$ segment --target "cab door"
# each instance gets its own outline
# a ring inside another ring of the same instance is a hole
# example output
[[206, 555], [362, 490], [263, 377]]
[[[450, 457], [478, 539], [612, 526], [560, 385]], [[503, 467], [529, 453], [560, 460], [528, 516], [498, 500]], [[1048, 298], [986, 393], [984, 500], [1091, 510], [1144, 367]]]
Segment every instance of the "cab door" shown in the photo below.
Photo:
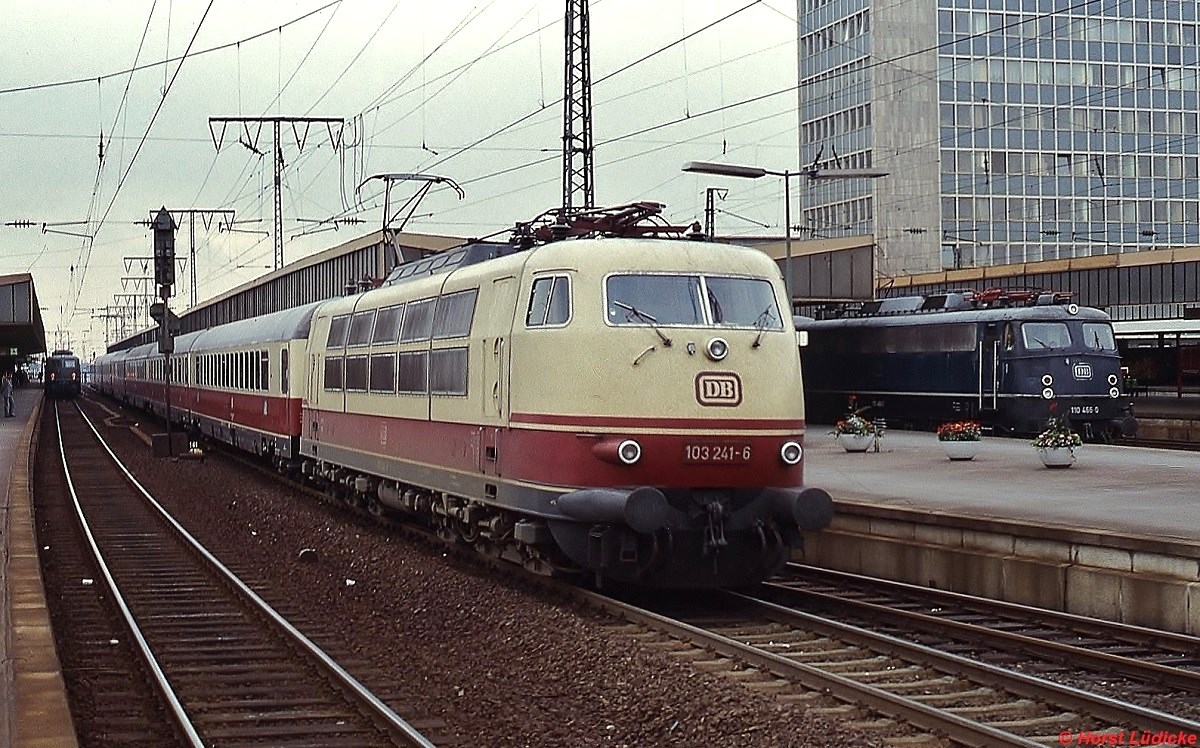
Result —
[[983, 416], [996, 413], [999, 405], [1001, 350], [1001, 336], [1006, 323], [984, 323], [978, 343], [978, 412]]
[[510, 349], [511, 333], [515, 312], [517, 281], [513, 275], [494, 279], [487, 295], [488, 302], [482, 305], [476, 318], [479, 325], [479, 359], [482, 363], [481, 390], [482, 421], [480, 438], [479, 469], [483, 474], [500, 476], [502, 429], [508, 424], [510, 367], [511, 355]]

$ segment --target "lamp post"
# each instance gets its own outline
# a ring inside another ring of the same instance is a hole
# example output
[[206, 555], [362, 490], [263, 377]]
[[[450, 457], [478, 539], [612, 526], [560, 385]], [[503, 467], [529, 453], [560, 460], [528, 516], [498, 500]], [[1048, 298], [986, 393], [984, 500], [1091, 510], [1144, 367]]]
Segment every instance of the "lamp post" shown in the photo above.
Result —
[[768, 170], [764, 168], [699, 161], [689, 161], [682, 167], [682, 171], [720, 176], [756, 179], [768, 175], [783, 177], [785, 192], [785, 264], [784, 275], [785, 287], [790, 305], [794, 302], [791, 290], [792, 240], [790, 200], [790, 177], [797, 173], [789, 170], [779, 171]]
[[791, 305], [794, 301], [791, 284], [792, 246], [792, 233], [790, 187], [791, 176], [805, 175], [811, 179], [826, 178], [874, 178], [887, 176], [889, 172], [873, 169], [819, 169], [815, 166], [799, 170], [770, 170], [760, 167], [728, 164], [700, 161], [689, 161], [683, 165], [682, 171], [686, 172], [742, 178], [755, 179], [768, 175], [783, 177], [785, 193], [785, 264], [784, 274], [785, 288]]

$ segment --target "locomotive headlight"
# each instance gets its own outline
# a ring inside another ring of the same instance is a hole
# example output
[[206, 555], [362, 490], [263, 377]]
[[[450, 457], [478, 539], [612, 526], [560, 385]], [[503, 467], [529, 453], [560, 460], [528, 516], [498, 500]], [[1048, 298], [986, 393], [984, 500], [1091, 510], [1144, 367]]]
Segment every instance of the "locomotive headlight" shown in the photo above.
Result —
[[641, 459], [642, 451], [639, 442], [629, 439], [621, 442], [618, 446], [617, 455], [621, 462], [627, 465], [632, 465], [636, 463]]
[[709, 358], [714, 361], [721, 361], [728, 355], [729, 349], [728, 343], [720, 337], [716, 337], [709, 340], [706, 346], [706, 353]]
[[803, 449], [797, 442], [789, 441], [783, 444], [780, 451], [780, 457], [785, 464], [790, 466], [795, 465], [800, 462], [803, 456]]
[[1118, 381], [1117, 375], [1110, 373], [1107, 378], [1110, 385], [1116, 385]]
[[1110, 398], [1117, 398], [1121, 395], [1119, 390], [1116, 386], [1112, 386], [1109, 391]]
[[1051, 387], [1047, 387], [1042, 390], [1042, 397], [1047, 400], [1053, 399], [1055, 395], [1054, 391]]
[[1067, 310], [1069, 314], [1073, 315], [1077, 314], [1079, 310], [1079, 305], [1072, 303], [1067, 306]]
[[1041, 379], [1042, 384], [1046, 387], [1050, 387], [1053, 383], [1053, 379], [1052, 375], [1048, 374], [1044, 374]]

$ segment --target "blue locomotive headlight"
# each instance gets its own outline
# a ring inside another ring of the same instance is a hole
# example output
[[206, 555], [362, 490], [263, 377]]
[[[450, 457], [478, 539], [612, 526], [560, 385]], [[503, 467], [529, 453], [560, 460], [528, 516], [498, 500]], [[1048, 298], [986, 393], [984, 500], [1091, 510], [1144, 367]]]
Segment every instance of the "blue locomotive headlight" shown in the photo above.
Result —
[[803, 456], [803, 449], [796, 441], [788, 441], [783, 444], [780, 451], [781, 460], [787, 465], [792, 466], [800, 462]]
[[1117, 398], [1121, 395], [1118, 387], [1114, 386], [1109, 389], [1109, 396], [1112, 398]]
[[1044, 387], [1050, 387], [1053, 383], [1053, 376], [1047, 373], [1042, 376], [1041, 381]]
[[1047, 400], [1053, 399], [1055, 395], [1054, 389], [1047, 387], [1042, 390], [1042, 397]]
[[729, 349], [728, 343], [723, 339], [719, 337], [715, 337], [708, 341], [706, 348], [706, 352], [709, 358], [714, 361], [721, 361], [728, 355]]
[[638, 442], [631, 439], [623, 440], [618, 446], [617, 451], [618, 460], [627, 465], [632, 465], [638, 462], [642, 454], [642, 450]]
[[1110, 373], [1107, 378], [1109, 385], [1116, 385], [1118, 382], [1118, 378], [1116, 374]]

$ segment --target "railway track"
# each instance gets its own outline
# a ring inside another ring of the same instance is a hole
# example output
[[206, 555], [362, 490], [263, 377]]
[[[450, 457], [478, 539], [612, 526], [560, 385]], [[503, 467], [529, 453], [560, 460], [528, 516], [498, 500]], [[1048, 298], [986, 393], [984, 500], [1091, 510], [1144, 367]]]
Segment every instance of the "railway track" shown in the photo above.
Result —
[[1005, 666], [1016, 666], [1048, 677], [1125, 694], [1125, 698], [1149, 705], [1172, 700], [1183, 707], [1188, 717], [1200, 720], [1200, 638], [1113, 622], [791, 563], [779, 579], [763, 586], [763, 598], [785, 605], [825, 613], [845, 622], [883, 627], [897, 636], [916, 637], [946, 650]]
[[724, 673], [751, 687], [788, 700], [815, 699], [826, 693], [842, 703], [816, 708], [851, 721], [856, 727], [894, 734], [897, 724], [907, 724], [921, 732], [904, 738], [904, 743], [1006, 746], [1085, 744], [1096, 736], [1124, 734], [1125, 745], [1135, 730], [1138, 735], [1171, 734], [1200, 735], [1200, 723], [1123, 701], [1052, 682], [886, 634], [735, 592], [649, 604], [650, 610], [615, 600], [598, 600], [594, 603], [642, 629], [629, 634], [699, 667]]
[[[108, 678], [107, 704], [91, 705], [97, 724], [80, 727], [81, 734], [121, 737], [121, 744], [163, 745], [164, 726], [145, 716], [156, 712], [169, 718], [176, 743], [210, 745], [433, 746], [432, 742], [357, 681], [187, 534], [132, 477], [77, 406], [64, 406], [55, 412], [62, 467], [70, 497], [94, 557], [85, 561], [95, 572], [84, 577], [82, 588], [103, 587], [98, 594], [109, 599], [127, 628], [123, 635], [103, 637], [101, 624], [94, 627], [96, 650], [113, 649], [129, 641], [153, 682], [158, 704], [131, 715], [124, 696], [128, 692], [130, 702], [144, 704], [147, 698], [136, 677]], [[92, 679], [105, 673], [103, 654], [81, 678]], [[44, 544], [71, 541], [42, 539]]]

